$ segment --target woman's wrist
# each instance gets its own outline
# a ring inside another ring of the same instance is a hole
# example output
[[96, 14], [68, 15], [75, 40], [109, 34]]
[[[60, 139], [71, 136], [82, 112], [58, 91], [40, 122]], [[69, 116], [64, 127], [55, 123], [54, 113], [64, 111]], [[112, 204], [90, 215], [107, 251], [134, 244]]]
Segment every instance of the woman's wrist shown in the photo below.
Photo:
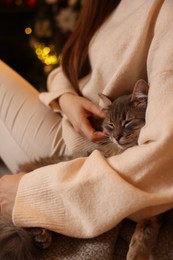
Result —
[[57, 102], [58, 101], [60, 109], [63, 110], [63, 105], [66, 104], [67, 104], [68, 98], [72, 96], [75, 96], [75, 94], [70, 92], [67, 92], [63, 94], [58, 98]]

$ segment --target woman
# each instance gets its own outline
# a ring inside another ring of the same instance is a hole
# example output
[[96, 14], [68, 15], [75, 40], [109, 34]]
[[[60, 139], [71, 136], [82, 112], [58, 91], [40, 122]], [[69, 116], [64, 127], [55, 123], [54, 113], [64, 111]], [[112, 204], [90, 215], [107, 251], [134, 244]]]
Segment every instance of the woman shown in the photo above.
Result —
[[[45, 156], [72, 154], [79, 150], [83, 152], [95, 148], [95, 144], [104, 138], [104, 134], [93, 129], [88, 120], [89, 116], [93, 114], [104, 118], [99, 106], [98, 92], [102, 92], [113, 98], [131, 92], [136, 81], [140, 78], [147, 79], [150, 85], [148, 105], [146, 116], [146, 126], [141, 130], [138, 146], [129, 149], [119, 155], [106, 159], [96, 149], [88, 157], [41, 168], [27, 174], [22, 173], [1, 178], [0, 183], [0, 195], [1, 213], [5, 216], [11, 217], [15, 224], [21, 226], [41, 226], [69, 236], [86, 238], [96, 236], [114, 227], [123, 219], [127, 217], [137, 221], [142, 218], [160, 213], [173, 207], [173, 176], [172, 172], [173, 160], [173, 119], [172, 115], [173, 105], [172, 101], [173, 95], [173, 58], [173, 22], [172, 18], [173, 8], [173, 0], [123, 0], [119, 1], [111, 0], [95, 1], [85, 0], [77, 28], [64, 49], [62, 68], [55, 69], [50, 75], [48, 81], [49, 93], [42, 93], [39, 98], [46, 106], [42, 105], [38, 98], [38, 93], [27, 83], [1, 62], [0, 89], [0, 105], [1, 109], [0, 132], [1, 141], [0, 155], [13, 172], [17, 171], [18, 164]], [[57, 110], [55, 114], [51, 109]]]

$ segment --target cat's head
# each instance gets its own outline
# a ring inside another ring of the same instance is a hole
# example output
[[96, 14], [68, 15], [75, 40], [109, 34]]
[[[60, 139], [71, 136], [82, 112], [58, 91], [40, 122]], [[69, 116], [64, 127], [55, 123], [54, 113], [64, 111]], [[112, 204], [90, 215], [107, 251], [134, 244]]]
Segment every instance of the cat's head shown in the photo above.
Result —
[[137, 144], [139, 135], [141, 129], [145, 123], [145, 115], [147, 104], [148, 91], [149, 87], [147, 83], [142, 79], [137, 81], [134, 87], [133, 93], [129, 95], [119, 96], [115, 101], [111, 102], [107, 97], [102, 94], [100, 96], [102, 100], [106, 107], [106, 116], [102, 124], [102, 128], [103, 130], [109, 138], [110, 141], [114, 143], [123, 150], [133, 146]]

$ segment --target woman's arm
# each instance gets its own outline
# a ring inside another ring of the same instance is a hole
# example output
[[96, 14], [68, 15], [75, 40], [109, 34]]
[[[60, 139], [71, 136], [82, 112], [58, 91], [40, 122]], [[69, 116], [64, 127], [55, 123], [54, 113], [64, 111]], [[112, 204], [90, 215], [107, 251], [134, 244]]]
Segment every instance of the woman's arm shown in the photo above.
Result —
[[48, 79], [48, 87], [49, 93], [41, 93], [40, 98], [45, 104], [50, 106], [56, 111], [60, 111], [65, 114], [75, 129], [81, 136], [85, 137], [89, 140], [95, 142], [101, 140], [105, 137], [103, 133], [96, 131], [91, 125], [88, 119], [90, 115], [95, 115], [102, 118], [105, 116], [105, 113], [100, 109], [98, 105], [97, 105], [85, 98], [78, 95], [72, 86], [63, 73], [62, 69], [61, 67], [51, 72]]
[[[53, 103], [51, 102], [58, 100], [58, 98], [62, 95], [66, 93], [70, 93], [74, 95], [78, 95], [77, 93], [62, 71], [62, 67], [61, 66], [55, 69], [49, 74], [47, 82], [48, 92], [44, 92], [39, 95], [40, 99], [45, 105], [49, 106]], [[60, 110], [59, 104], [60, 103], [56, 102], [55, 110]]]

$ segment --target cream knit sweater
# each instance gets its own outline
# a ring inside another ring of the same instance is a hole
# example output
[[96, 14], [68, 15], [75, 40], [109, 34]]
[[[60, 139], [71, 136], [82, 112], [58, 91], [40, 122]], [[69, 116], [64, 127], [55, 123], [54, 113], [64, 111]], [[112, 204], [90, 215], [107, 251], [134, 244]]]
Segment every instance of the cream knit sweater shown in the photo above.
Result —
[[[13, 220], [16, 225], [29, 226], [42, 226], [63, 234], [76, 237], [93, 237], [106, 231], [117, 225], [121, 220], [127, 217], [136, 220], [165, 211], [173, 206], [173, 17], [173, 0], [122, 0], [118, 7], [94, 36], [90, 44], [89, 52], [92, 69], [92, 73], [80, 81], [80, 85], [83, 95], [94, 102], [99, 103], [97, 92], [102, 92], [113, 98], [131, 91], [136, 81], [141, 78], [148, 80], [150, 85], [148, 106], [146, 116], [146, 123], [141, 132], [138, 146], [129, 149], [119, 155], [106, 159], [96, 150], [87, 158], [81, 158], [71, 161], [41, 168], [25, 175], [20, 182], [13, 212]], [[47, 105], [63, 93], [70, 92], [75, 93], [73, 88], [64, 76], [60, 67], [51, 73], [48, 82], [49, 93], [44, 93], [39, 97]], [[63, 136], [69, 153], [81, 147], [83, 142], [79, 136], [75, 134], [68, 121], [63, 118]], [[85, 145], [93, 145], [85, 140]]]

